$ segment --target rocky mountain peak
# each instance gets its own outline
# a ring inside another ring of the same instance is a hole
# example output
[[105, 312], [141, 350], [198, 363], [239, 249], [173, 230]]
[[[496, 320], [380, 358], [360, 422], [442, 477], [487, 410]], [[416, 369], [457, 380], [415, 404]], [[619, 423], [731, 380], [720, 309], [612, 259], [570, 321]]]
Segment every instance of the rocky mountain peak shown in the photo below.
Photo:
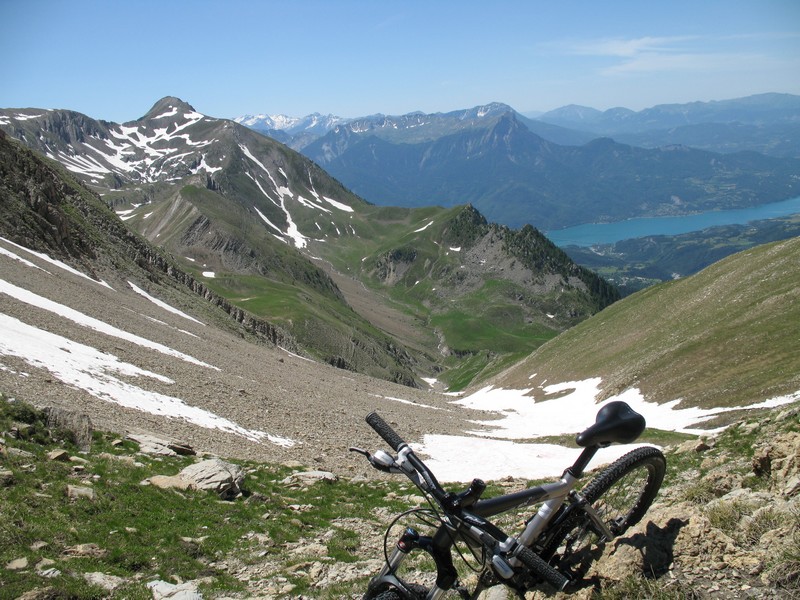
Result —
[[190, 113], [198, 112], [188, 103], [174, 96], [167, 96], [156, 102], [153, 106], [139, 121], [152, 120]]

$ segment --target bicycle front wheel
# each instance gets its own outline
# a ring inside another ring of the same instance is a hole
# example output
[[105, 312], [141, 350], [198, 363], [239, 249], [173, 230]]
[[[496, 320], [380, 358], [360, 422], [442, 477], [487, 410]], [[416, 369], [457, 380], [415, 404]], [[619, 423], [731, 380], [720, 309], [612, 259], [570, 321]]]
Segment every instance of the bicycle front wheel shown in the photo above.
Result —
[[[616, 538], [642, 519], [657, 495], [666, 471], [666, 460], [659, 449], [651, 447], [642, 447], [629, 452], [602, 471], [584, 488], [582, 494], [603, 520]], [[603, 548], [600, 543], [600, 535], [591, 519], [583, 512], [575, 512], [556, 528], [545, 544], [541, 553], [542, 557], [574, 580], [582, 578], [588, 570], [591, 563], [601, 555]]]
[[409, 584], [409, 590], [413, 595], [409, 597], [395, 588], [389, 588], [373, 593], [368, 592], [363, 598], [363, 600], [423, 600], [427, 594], [427, 589], [423, 586], [415, 584]]

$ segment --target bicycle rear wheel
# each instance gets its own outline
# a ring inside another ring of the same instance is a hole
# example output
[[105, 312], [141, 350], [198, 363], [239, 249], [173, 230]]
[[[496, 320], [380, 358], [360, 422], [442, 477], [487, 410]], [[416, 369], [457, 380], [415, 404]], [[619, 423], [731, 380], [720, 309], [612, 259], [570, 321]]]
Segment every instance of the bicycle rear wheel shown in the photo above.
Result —
[[[659, 449], [651, 447], [642, 447], [629, 452], [606, 468], [584, 488], [582, 494], [608, 526], [615, 538], [642, 519], [655, 498], [662, 483], [666, 468], [666, 460]], [[583, 512], [577, 511], [557, 527], [544, 544], [541, 555], [544, 559], [574, 580], [583, 578], [592, 562], [602, 554], [603, 546], [600, 542], [600, 535], [591, 519]]]

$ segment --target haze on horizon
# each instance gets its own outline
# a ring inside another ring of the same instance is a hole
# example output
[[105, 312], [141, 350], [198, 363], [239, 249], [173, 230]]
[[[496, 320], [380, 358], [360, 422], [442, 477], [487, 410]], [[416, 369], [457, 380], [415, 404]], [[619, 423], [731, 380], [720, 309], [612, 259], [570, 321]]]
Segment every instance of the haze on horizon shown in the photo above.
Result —
[[302, 116], [315, 112], [353, 118], [377, 113], [446, 112], [496, 101], [505, 103], [524, 113], [578, 104], [600, 109], [623, 106], [637, 111], [657, 104], [728, 99], [766, 92], [800, 93], [800, 2], [785, 0], [647, 3], [624, 1], [600, 4], [583, 0], [565, 3], [507, 0], [489, 4], [468, 1], [377, 3], [364, 0], [277, 2], [198, 0], [108, 2], [101, 0], [6, 0], [0, 3], [0, 19], [5, 25], [0, 42], [0, 107], [66, 108], [111, 121], [124, 122], [140, 118], [161, 96], [178, 96], [209, 116], [231, 118], [245, 114], [266, 113]]

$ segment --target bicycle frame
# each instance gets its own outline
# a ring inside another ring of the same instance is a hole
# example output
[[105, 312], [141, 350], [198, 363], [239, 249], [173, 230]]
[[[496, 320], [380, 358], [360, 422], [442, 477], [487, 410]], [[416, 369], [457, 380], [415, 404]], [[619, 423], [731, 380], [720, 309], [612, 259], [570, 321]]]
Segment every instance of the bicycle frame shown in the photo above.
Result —
[[[391, 585], [407, 593], [411, 593], [395, 574], [409, 553], [414, 550], [422, 550], [430, 554], [436, 564], [437, 576], [436, 585], [427, 593], [426, 600], [438, 600], [456, 584], [457, 574], [452, 559], [451, 548], [459, 538], [481, 546], [486, 545], [487, 535], [491, 536], [502, 550], [508, 550], [516, 544], [531, 546], [547, 528], [558, 511], [570, 499], [568, 507], [577, 507], [587, 514], [604, 538], [609, 539], [613, 537], [607, 526], [591, 506], [573, 491], [588, 464], [600, 447], [593, 446], [584, 449], [573, 466], [567, 469], [558, 481], [547, 483], [517, 492], [475, 502], [459, 515], [448, 514], [442, 517], [442, 525], [432, 537], [422, 536], [412, 529], [406, 529], [382, 569], [372, 581], [370, 586]], [[516, 509], [540, 503], [541, 507], [528, 522], [525, 529], [516, 537], [509, 536], [485, 519]], [[492, 562], [497, 572], [501, 574], [505, 571], [509, 579], [514, 573], [512, 567], [518, 565], [516, 559], [510, 558], [507, 562], [494, 555]], [[475, 599], [485, 588], [480, 581], [470, 597]]]
[[[576, 510], [580, 511], [592, 524], [601, 541], [612, 539], [614, 535], [586, 499], [574, 489], [591, 460], [600, 448], [615, 443], [630, 443], [639, 437], [645, 428], [645, 419], [623, 402], [614, 400], [599, 410], [594, 424], [576, 436], [576, 444], [584, 449], [573, 465], [564, 471], [560, 480], [486, 500], [480, 498], [487, 484], [476, 478], [467, 489], [457, 494], [443, 489], [434, 475], [403, 439], [374, 411], [365, 417], [367, 422], [397, 454], [396, 458], [380, 450], [373, 454], [358, 448], [350, 449], [366, 456], [372, 466], [384, 472], [405, 474], [426, 496], [440, 525], [433, 536], [422, 536], [410, 527], [403, 534], [379, 574], [370, 581], [367, 597], [391, 588], [397, 589], [407, 598], [419, 598], [419, 589], [410, 589], [396, 575], [398, 569], [411, 551], [420, 549], [428, 553], [436, 564], [437, 576], [435, 584], [426, 595], [426, 600], [439, 600], [449, 589], [457, 589], [462, 598], [474, 600], [485, 587], [503, 583], [520, 592], [541, 581], [549, 584], [557, 590], [564, 590], [572, 580], [536, 552], [534, 546], [547, 536], [548, 527], [555, 527]], [[483, 572], [473, 593], [457, 586], [458, 575], [453, 563], [451, 549], [458, 540], [466, 542], [472, 550], [481, 549]], [[527, 506], [541, 502], [541, 506], [517, 538], [507, 534], [486, 519], [513, 509]]]

